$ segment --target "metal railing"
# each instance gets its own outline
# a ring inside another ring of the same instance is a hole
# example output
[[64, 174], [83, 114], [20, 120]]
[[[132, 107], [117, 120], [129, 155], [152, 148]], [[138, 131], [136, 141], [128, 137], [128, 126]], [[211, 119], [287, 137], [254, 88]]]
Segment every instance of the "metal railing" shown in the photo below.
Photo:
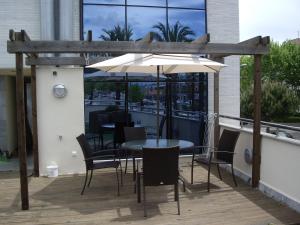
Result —
[[[279, 136], [283, 136], [289, 138], [295, 139], [299, 139], [300, 141], [300, 127], [298, 127], [286, 125], [276, 123], [261, 121], [261, 126], [266, 129], [264, 131], [267, 133], [273, 134]], [[220, 118], [235, 120], [239, 121], [240, 122], [240, 126], [243, 127], [250, 125], [253, 125], [254, 121], [253, 119], [241, 118], [232, 116], [224, 115], [219, 115]], [[291, 133], [291, 132], [297, 132], [292, 134]]]
[[[264, 131], [272, 134], [285, 136], [291, 138], [295, 138], [295, 137], [291, 135], [287, 132], [297, 132], [296, 139], [300, 139], [300, 127], [298, 127], [287, 125], [269, 122], [261, 121], [262, 128], [265, 129]], [[173, 117], [184, 119], [191, 120], [199, 121], [205, 113], [200, 111], [175, 110], [173, 110]], [[156, 106], [152, 106], [146, 105], [142, 106], [139, 104], [129, 104], [129, 111], [139, 112], [143, 112], [152, 114], [156, 114], [157, 112]], [[228, 119], [233, 120], [239, 121], [241, 127], [246, 127], [253, 124], [255, 122], [251, 119], [243, 118], [225, 115], [219, 115], [220, 118]], [[86, 100], [86, 103], [91, 103], [87, 105], [94, 106], [93, 103], [96, 105], [106, 106], [111, 105], [112, 102], [108, 102], [99, 100]], [[160, 115], [164, 115], [165, 110], [163, 104], [160, 108]], [[121, 100], [119, 100], [121, 108], [124, 107]]]

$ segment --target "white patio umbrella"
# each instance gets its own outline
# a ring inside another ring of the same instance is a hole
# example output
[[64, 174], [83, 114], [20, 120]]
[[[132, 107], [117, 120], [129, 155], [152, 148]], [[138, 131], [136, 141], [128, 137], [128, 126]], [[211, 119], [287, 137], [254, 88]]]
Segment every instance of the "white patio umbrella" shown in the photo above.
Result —
[[136, 54], [130, 53], [104, 61], [88, 66], [88, 68], [95, 68], [107, 72], [134, 73], [146, 73], [150, 74], [157, 73], [157, 97], [158, 95], [157, 104], [157, 140], [159, 137], [159, 74], [190, 73], [202, 72], [215, 73], [220, 71], [225, 65], [202, 57], [198, 55], [184, 54]]

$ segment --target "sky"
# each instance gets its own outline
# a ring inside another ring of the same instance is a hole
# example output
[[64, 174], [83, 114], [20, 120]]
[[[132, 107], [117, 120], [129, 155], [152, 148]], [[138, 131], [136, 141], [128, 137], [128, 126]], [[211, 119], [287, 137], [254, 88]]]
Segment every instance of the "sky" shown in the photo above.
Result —
[[240, 40], [242, 41], [258, 35], [265, 36], [270, 36], [273, 40], [281, 43], [287, 39], [294, 39], [300, 37], [300, 0], [239, 0], [240, 14]]

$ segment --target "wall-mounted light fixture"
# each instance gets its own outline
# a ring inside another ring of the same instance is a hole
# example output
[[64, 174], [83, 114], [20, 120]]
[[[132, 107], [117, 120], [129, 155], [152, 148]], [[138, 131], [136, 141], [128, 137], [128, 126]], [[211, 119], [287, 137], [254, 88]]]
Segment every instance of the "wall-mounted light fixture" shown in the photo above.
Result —
[[63, 84], [57, 84], [53, 86], [53, 92], [54, 96], [58, 98], [62, 98], [66, 96], [67, 92], [67, 90]]

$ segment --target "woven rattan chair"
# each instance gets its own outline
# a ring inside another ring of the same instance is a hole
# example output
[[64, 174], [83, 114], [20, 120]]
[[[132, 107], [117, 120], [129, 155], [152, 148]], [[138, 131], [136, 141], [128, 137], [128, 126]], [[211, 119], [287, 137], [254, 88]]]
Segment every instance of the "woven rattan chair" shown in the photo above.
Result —
[[[84, 134], [81, 134], [76, 138], [81, 147], [82, 151], [83, 151], [84, 159], [86, 167], [86, 174], [84, 184], [81, 193], [82, 196], [84, 193], [88, 178], [88, 172], [91, 171], [90, 178], [89, 177], [88, 187], [89, 187], [92, 179], [93, 173], [94, 170], [99, 169], [110, 168], [114, 168], [116, 172], [117, 183], [118, 189], [118, 196], [120, 193], [120, 189], [119, 180], [118, 169], [120, 169], [121, 179], [121, 184], [123, 184], [122, 171], [121, 162], [119, 156], [117, 161], [115, 157], [119, 154], [119, 150], [117, 149], [101, 150], [96, 152], [92, 151], [92, 150]], [[113, 160], [97, 161], [94, 160], [108, 159], [106, 158], [113, 158]]]
[[147, 216], [146, 205], [146, 186], [174, 185], [174, 189], [175, 201], [177, 201], [178, 215], [180, 215], [179, 191], [178, 189], [179, 171], [178, 167], [179, 155], [179, 147], [174, 147], [170, 148], [143, 148], [143, 171], [138, 173], [137, 181], [138, 197], [139, 198], [141, 191], [141, 177], [143, 181], [143, 194], [144, 212], [144, 216]]
[[[208, 175], [207, 190], [210, 191], [210, 177], [211, 165], [215, 164], [217, 166], [219, 177], [222, 181], [222, 178], [219, 166], [221, 164], [228, 164], [231, 166], [231, 170], [233, 179], [235, 186], [237, 186], [237, 184], [234, 173], [233, 162], [234, 152], [237, 141], [240, 134], [238, 131], [233, 131], [225, 129], [224, 129], [220, 138], [218, 146], [218, 150], [211, 147], [198, 146], [194, 148], [193, 157], [193, 164], [195, 162], [207, 165], [208, 167]], [[207, 150], [205, 154], [196, 154], [197, 150], [201, 149], [202, 150], [206, 148], [208, 151]], [[193, 177], [193, 171], [191, 176]], [[192, 165], [192, 169], [193, 167], [195, 165]]]

